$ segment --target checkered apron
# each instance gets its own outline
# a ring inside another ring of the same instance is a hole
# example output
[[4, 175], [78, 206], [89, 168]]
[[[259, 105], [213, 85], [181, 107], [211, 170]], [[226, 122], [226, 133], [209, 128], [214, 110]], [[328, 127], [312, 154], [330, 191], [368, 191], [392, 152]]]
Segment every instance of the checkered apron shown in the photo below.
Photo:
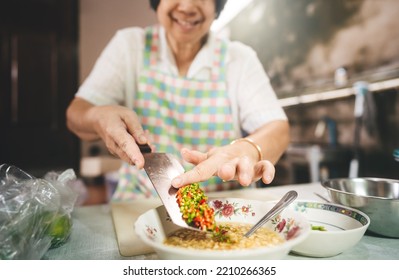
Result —
[[[151, 142], [155, 147], [157, 152], [165, 152], [178, 156], [186, 171], [194, 167], [181, 159], [180, 151], [183, 147], [205, 152], [214, 147], [229, 144], [235, 137], [230, 103], [226, 89], [225, 72], [226, 43], [222, 39], [218, 41], [214, 50], [214, 57], [211, 80], [198, 80], [175, 76], [157, 70], [159, 38], [159, 28], [154, 26], [146, 29], [146, 36], [143, 71], [139, 79], [137, 96], [135, 98], [134, 109], [144, 129], [150, 132]], [[124, 164], [120, 170], [120, 177], [117, 189], [113, 197], [114, 200], [136, 199], [140, 197], [147, 197], [156, 196], [156, 192], [153, 188], [149, 179], [143, 170], [138, 170], [135, 166]], [[217, 177], [213, 177], [205, 182], [201, 182], [201, 187], [207, 192], [238, 188], [237, 183], [224, 183]]]

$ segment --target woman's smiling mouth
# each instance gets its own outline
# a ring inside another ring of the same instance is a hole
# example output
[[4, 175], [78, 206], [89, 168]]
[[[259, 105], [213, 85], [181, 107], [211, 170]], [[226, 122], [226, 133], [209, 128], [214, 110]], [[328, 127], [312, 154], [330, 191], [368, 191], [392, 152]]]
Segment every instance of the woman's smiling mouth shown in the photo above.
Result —
[[203, 21], [201, 20], [185, 20], [177, 18], [172, 16], [172, 20], [180, 26], [184, 28], [185, 29], [190, 29], [196, 26], [197, 25]]

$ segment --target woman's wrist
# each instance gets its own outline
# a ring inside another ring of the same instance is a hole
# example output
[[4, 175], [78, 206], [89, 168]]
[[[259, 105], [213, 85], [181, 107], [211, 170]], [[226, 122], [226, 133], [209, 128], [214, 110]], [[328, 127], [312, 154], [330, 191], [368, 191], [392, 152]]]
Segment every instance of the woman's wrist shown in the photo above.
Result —
[[245, 142], [249, 144], [256, 149], [258, 156], [258, 161], [259, 161], [263, 160], [263, 156], [262, 151], [259, 145], [254, 142], [251, 138], [247, 137], [243, 138], [241, 138], [234, 140], [229, 144], [232, 145], [239, 142]]

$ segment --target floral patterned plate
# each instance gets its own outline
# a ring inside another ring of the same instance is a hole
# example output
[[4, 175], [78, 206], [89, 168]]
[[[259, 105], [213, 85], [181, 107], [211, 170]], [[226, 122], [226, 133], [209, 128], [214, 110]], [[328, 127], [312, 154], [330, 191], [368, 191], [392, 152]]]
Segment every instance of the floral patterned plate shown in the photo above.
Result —
[[[141, 215], [135, 223], [135, 232], [147, 245], [151, 246], [161, 259], [282, 259], [290, 252], [291, 248], [305, 240], [310, 232], [310, 225], [306, 218], [292, 209], [285, 209], [278, 215], [264, 225], [276, 232], [285, 239], [284, 243], [273, 246], [248, 249], [235, 249], [233, 254], [231, 250], [200, 250], [172, 247], [163, 244], [165, 237], [179, 228], [170, 221], [164, 206], [160, 207], [150, 210]], [[215, 216], [216, 222], [230, 222], [247, 223], [253, 225], [260, 219], [274, 206], [276, 202], [269, 202], [254, 200], [231, 198], [220, 198], [209, 201], [209, 205], [215, 209]]]

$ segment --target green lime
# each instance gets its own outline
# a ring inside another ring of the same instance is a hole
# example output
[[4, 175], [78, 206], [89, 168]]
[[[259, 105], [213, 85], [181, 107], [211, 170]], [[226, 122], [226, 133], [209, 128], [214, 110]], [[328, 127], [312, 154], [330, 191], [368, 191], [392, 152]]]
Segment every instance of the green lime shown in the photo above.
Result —
[[58, 247], [61, 245], [66, 242], [66, 241], [69, 237], [71, 230], [72, 226], [72, 222], [70, 217], [67, 215], [57, 215], [54, 220], [50, 226], [48, 230], [48, 235], [52, 237], [51, 249], [52, 248]]

